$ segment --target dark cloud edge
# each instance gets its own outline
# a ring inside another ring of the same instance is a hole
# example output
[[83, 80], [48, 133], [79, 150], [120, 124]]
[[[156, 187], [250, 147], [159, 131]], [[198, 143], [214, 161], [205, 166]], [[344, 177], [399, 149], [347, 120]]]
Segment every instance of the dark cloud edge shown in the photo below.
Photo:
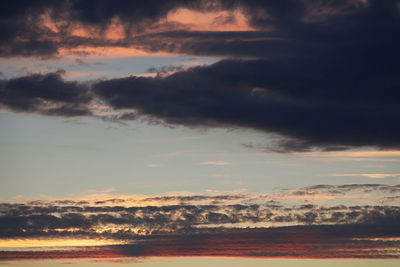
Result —
[[[180, 125], [191, 128], [236, 128], [251, 129], [275, 136], [268, 146], [247, 144], [247, 147], [280, 152], [320, 150], [326, 151], [343, 150], [360, 147], [374, 147], [380, 149], [398, 149], [400, 145], [400, 129], [396, 123], [400, 118], [396, 111], [397, 104], [385, 104], [388, 93], [396, 98], [396, 89], [378, 94], [378, 88], [364, 87], [363, 98], [357, 98], [356, 92], [351, 97], [347, 88], [335, 91], [335, 96], [321, 96], [318, 87], [307, 91], [304, 96], [297, 95], [297, 91], [292, 91], [297, 85], [295, 76], [291, 86], [282, 88], [279, 83], [279, 73], [272, 73], [270, 79], [264, 75], [265, 67], [275, 72], [277, 64], [262, 60], [250, 61], [239, 61], [225, 60], [209, 66], [189, 69], [164, 77], [147, 78], [134, 76], [106, 81], [94, 82], [91, 87], [75, 82], [68, 82], [63, 79], [61, 73], [33, 74], [29, 76], [0, 81], [0, 105], [17, 112], [37, 113], [45, 115], [70, 117], [85, 116], [94, 116], [90, 103], [104, 102], [116, 111], [123, 110], [119, 116], [102, 116], [104, 120], [121, 121], [139, 119], [150, 124], [173, 125]], [[343, 103], [340, 97], [347, 95], [347, 103]]]

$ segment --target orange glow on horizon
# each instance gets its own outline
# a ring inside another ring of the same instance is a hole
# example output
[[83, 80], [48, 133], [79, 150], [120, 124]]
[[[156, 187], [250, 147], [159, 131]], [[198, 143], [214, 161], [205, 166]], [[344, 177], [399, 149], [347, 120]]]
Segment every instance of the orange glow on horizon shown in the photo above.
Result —
[[382, 244], [382, 241], [399, 242], [399, 238], [395, 236], [387, 238], [376, 235], [370, 234], [370, 229], [354, 229], [354, 234], [324, 227], [319, 228], [281, 228], [259, 229], [244, 229], [226, 233], [212, 233], [201, 235], [186, 236], [179, 235], [164, 236], [160, 238], [141, 240], [134, 243], [127, 243], [115, 246], [89, 246], [79, 249], [75, 248], [59, 250], [53, 250], [46, 248], [39, 250], [11, 250], [0, 252], [0, 259], [15, 259], [28, 258], [32, 259], [83, 258], [137, 257], [245, 257], [268, 258], [377, 258], [399, 258], [399, 250], [392, 251], [394, 243]]
[[38, 247], [66, 247], [89, 246], [99, 246], [110, 245], [125, 244], [121, 241], [98, 239], [79, 239], [55, 238], [49, 239], [40, 238], [38, 239], [0, 239], [0, 247], [11, 248], [15, 248]]

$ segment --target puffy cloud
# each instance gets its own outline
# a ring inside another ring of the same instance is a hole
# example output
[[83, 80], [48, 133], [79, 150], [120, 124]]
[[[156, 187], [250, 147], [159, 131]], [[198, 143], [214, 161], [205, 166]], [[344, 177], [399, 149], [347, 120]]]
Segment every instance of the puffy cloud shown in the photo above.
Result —
[[[319, 185], [262, 195], [199, 195], [143, 196], [139, 199], [131, 196], [82, 200], [78, 199], [71, 199], [0, 204], [0, 238], [3, 245], [7, 246], [7, 242], [13, 242], [14, 246], [20, 239], [29, 240], [41, 240], [49, 246], [61, 238], [74, 241], [73, 244], [88, 244], [83, 240], [100, 240], [105, 244], [117, 244], [110, 246], [87, 246], [83, 249], [64, 249], [62, 254], [58, 254], [57, 250], [15, 251], [0, 251], [0, 259], [41, 258], [82, 258], [149, 256], [225, 256], [335, 258], [399, 258], [398, 251], [392, 249], [399, 245], [400, 235], [399, 231], [400, 209], [396, 204], [399, 199], [392, 199], [391, 205], [383, 205], [382, 200], [389, 201], [387, 197], [397, 197], [399, 185], [371, 184], [351, 184], [349, 185]], [[307, 197], [304, 202], [291, 201], [292, 197]], [[368, 191], [368, 205], [363, 204], [362, 196]], [[335, 197], [330, 199], [313, 198], [317, 195]], [[297, 192], [308, 192], [305, 195]]]

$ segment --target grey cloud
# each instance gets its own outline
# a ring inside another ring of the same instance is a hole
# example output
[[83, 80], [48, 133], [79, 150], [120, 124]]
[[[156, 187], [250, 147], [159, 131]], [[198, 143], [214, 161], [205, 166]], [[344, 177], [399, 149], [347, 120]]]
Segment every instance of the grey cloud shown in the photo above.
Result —
[[[138, 233], [148, 235], [175, 233], [187, 234], [196, 232], [203, 228], [212, 229], [218, 229], [226, 224], [244, 224], [250, 226], [254, 223], [262, 223], [266, 226], [279, 227], [282, 223], [292, 225], [384, 225], [395, 228], [399, 225], [400, 208], [396, 206], [329, 206], [305, 205], [280, 207], [272, 207], [267, 204], [201, 205], [183, 205], [149, 206], [139, 207], [131, 206], [127, 207], [119, 206], [92, 206], [85, 203], [81, 205], [72, 204], [64, 201], [62, 206], [47, 203], [23, 204], [1, 203], [0, 208], [0, 238], [55, 236], [61, 235], [76, 236], [94, 236], [107, 238], [112, 237], [134, 238]], [[117, 231], [100, 230], [104, 227], [124, 227]]]
[[328, 185], [323, 184], [319, 185], [311, 186], [303, 188], [296, 192], [309, 192], [313, 193], [320, 192], [327, 192], [333, 194], [345, 194], [349, 192], [356, 191], [369, 192], [373, 191], [375, 192], [379, 191], [393, 194], [394, 193], [400, 192], [400, 185], [377, 184], [357, 184], [335, 185]]
[[149, 68], [147, 71], [147, 72], [152, 73], [164, 73], [176, 71], [179, 71], [183, 69], [183, 66], [166, 65], [159, 68], [153, 67]]
[[87, 105], [92, 99], [89, 89], [85, 86], [76, 82], [70, 82], [64, 81], [62, 77], [63, 70], [55, 73], [41, 74], [34, 74], [22, 77], [6, 80], [0, 80], [0, 105], [18, 112], [32, 112], [49, 115], [70, 117], [73, 116], [92, 115]]

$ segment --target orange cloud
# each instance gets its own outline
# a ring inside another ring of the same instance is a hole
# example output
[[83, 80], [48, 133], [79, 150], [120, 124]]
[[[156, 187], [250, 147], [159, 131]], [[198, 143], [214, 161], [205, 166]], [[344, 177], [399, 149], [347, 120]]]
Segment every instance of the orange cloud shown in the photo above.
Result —
[[167, 18], [166, 17], [167, 22], [173, 22], [181, 24], [188, 29], [194, 31], [252, 31], [256, 30], [249, 25], [247, 19], [241, 10], [236, 9], [232, 11], [215, 11], [203, 12], [182, 8], [180, 9], [174, 10], [168, 13]]
[[80, 46], [75, 48], [59, 48], [59, 56], [63, 58], [76, 58], [77, 55], [83, 55], [88, 58], [119, 58], [123, 57], [144, 56], [165, 56], [178, 55], [173, 53], [163, 52], [151, 52], [132, 47], [96, 47], [84, 46]]

